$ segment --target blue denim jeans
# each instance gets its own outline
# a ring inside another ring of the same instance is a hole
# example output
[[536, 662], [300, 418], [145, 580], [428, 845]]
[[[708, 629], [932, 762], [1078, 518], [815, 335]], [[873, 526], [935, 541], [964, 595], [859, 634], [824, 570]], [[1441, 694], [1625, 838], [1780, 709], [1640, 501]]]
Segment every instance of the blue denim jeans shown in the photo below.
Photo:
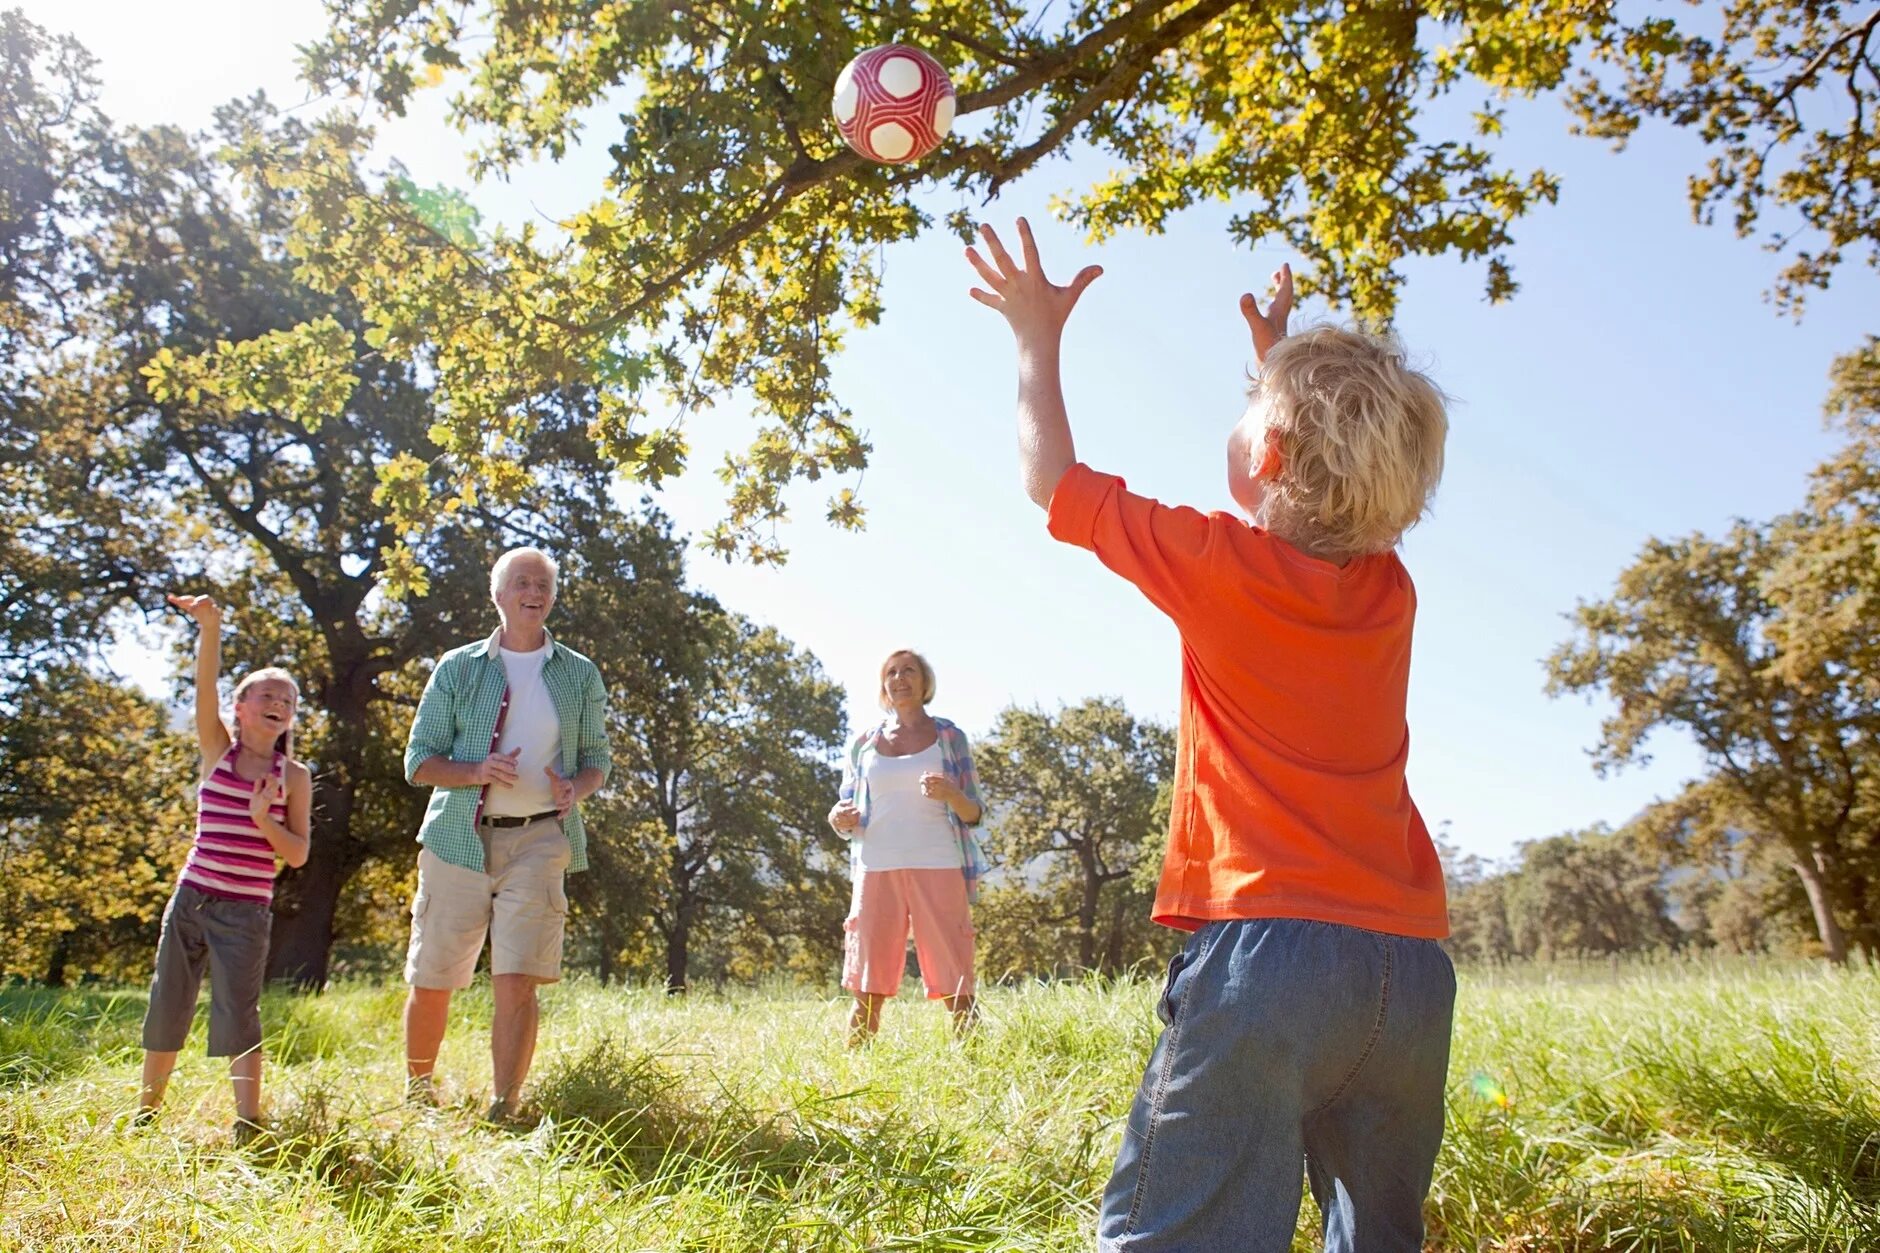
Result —
[[1195, 933], [1172, 963], [1157, 1013], [1165, 1024], [1135, 1098], [1099, 1218], [1099, 1248], [1107, 1253], [1162, 1251], [1284, 1253], [1290, 1246], [1301, 1202], [1301, 1163], [1321, 1212], [1327, 1253], [1385, 1253], [1422, 1247], [1422, 1212], [1443, 1130], [1445, 1084], [1455, 987], [1454, 969], [1438, 943], [1320, 922], [1282, 918], [1212, 922]]

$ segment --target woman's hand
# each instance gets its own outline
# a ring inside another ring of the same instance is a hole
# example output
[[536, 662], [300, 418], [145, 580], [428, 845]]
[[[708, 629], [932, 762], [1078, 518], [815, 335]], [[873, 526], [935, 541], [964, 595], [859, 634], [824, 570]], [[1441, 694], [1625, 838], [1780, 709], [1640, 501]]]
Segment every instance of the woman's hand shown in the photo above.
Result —
[[942, 773], [929, 771], [922, 775], [920, 781], [921, 792], [924, 797], [939, 800], [951, 807], [966, 800], [964, 792]]
[[845, 800], [837, 803], [829, 812], [828, 821], [836, 831], [846, 834], [853, 834], [859, 832], [861, 825], [861, 811], [854, 802]]

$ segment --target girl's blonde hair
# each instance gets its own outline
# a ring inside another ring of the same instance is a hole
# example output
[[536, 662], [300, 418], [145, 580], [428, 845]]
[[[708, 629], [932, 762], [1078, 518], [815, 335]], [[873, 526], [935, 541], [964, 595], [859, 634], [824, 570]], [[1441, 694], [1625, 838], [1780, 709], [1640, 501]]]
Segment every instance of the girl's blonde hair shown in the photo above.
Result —
[[911, 656], [918, 664], [922, 677], [922, 704], [928, 704], [933, 700], [936, 690], [936, 678], [933, 668], [922, 654], [912, 648], [899, 648], [889, 653], [880, 665], [878, 676], [878, 704], [885, 711], [892, 708], [886, 692], [885, 673], [888, 666], [896, 657]]
[[1280, 472], [1267, 487], [1269, 527], [1283, 538], [1299, 537], [1324, 554], [1349, 557], [1389, 550], [1425, 514], [1443, 471], [1447, 423], [1444, 394], [1423, 374], [1409, 366], [1395, 340], [1334, 327], [1316, 327], [1282, 340], [1268, 356], [1251, 392], [1264, 407], [1267, 430], [1278, 433]]
[[[257, 683], [269, 680], [279, 680], [288, 684], [293, 693], [294, 712], [296, 722], [301, 693], [296, 681], [290, 673], [279, 667], [265, 667], [249, 673], [238, 682], [233, 693], [234, 706], [239, 706], [246, 692]], [[291, 720], [288, 727], [277, 739], [274, 750], [283, 753], [289, 761], [293, 761], [294, 725]], [[239, 739], [239, 716], [235, 719]]]

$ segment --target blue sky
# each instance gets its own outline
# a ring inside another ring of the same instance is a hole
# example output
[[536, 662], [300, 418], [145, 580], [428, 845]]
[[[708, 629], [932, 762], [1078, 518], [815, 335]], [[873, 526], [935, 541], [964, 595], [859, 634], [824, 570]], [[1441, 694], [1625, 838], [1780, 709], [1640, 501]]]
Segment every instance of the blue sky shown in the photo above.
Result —
[[[1682, 179], [1701, 156], [1682, 136], [1647, 131], [1623, 154], [1568, 136], [1563, 111], [1547, 102], [1512, 107], [1505, 150], [1563, 177], [1562, 202], [1519, 225], [1513, 258], [1522, 290], [1511, 304], [1483, 303], [1481, 270], [1446, 259], [1411, 265], [1398, 326], [1407, 346], [1454, 399], [1447, 473], [1432, 516], [1403, 548], [1422, 598], [1411, 691], [1411, 786], [1427, 818], [1468, 850], [1499, 858], [1519, 841], [1626, 817], [1698, 770], [1689, 744], [1661, 735], [1653, 764], [1600, 781], [1587, 763], [1601, 708], [1544, 696], [1541, 660], [1564, 637], [1575, 600], [1601, 596], [1646, 537], [1710, 529], [1794, 507], [1810, 470], [1835, 443], [1819, 418], [1829, 361], [1873, 328], [1874, 275], [1852, 269], [1795, 324], [1761, 299], [1779, 263], [1751, 242], [1691, 222]], [[851, 693], [851, 720], [871, 717], [878, 660], [902, 643], [924, 649], [940, 673], [936, 710], [979, 733], [1008, 702], [1049, 705], [1114, 694], [1140, 714], [1173, 720], [1180, 667], [1173, 628], [1087, 554], [1051, 543], [1018, 482], [1013, 429], [1014, 359], [1004, 323], [965, 296], [972, 280], [954, 238], [938, 231], [889, 252], [882, 325], [854, 335], [836, 367], [837, 388], [876, 447], [861, 489], [871, 522], [862, 536], [832, 532], [819, 521], [825, 484], [795, 494], [800, 517], [782, 536], [794, 555], [781, 571], [694, 560], [694, 580], [814, 651]], [[1104, 173], [1104, 161], [1088, 157], [1042, 166], [985, 211], [996, 225], [1030, 215], [1049, 271], [1061, 279], [1093, 260], [1107, 268], [1072, 319], [1065, 346], [1066, 392], [1081, 458], [1165, 500], [1226, 509], [1223, 440], [1239, 412], [1249, 348], [1234, 302], [1287, 258], [1274, 248], [1236, 249], [1224, 233], [1227, 205], [1188, 212], [1162, 237], [1127, 236], [1095, 249], [1049, 217], [1047, 201]], [[105, 108], [122, 122], [203, 125], [221, 100], [262, 87], [290, 106], [307, 95], [294, 78], [294, 46], [320, 31], [319, 2], [27, 0], [29, 17], [77, 34], [101, 60]], [[600, 187], [591, 152], [472, 192], [491, 219], [568, 213]], [[699, 530], [719, 517], [720, 487], [708, 471], [748, 428], [735, 403], [702, 416], [691, 429], [696, 470], [659, 498], [684, 528]], [[381, 152], [405, 162], [419, 182], [469, 187], [459, 138], [442, 126], [439, 94], [381, 133]], [[164, 687], [161, 659], [132, 649], [121, 660], [141, 682]]]

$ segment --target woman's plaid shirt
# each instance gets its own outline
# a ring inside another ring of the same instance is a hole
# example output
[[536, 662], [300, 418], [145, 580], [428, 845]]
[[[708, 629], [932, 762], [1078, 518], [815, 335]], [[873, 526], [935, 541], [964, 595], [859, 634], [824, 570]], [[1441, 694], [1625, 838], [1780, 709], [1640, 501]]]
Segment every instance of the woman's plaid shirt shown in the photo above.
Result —
[[[980, 882], [991, 866], [975, 827], [984, 823], [986, 811], [966, 734], [948, 719], [934, 717], [942, 759], [942, 772], [981, 809], [977, 821], [970, 827], [948, 808], [945, 814], [955, 834], [970, 901], [976, 900]], [[866, 765], [876, 750], [876, 740], [886, 723], [860, 733], [849, 745], [838, 799], [855, 802], [861, 813], [861, 828], [865, 831], [870, 815]], [[851, 867], [854, 878], [861, 875], [859, 837], [851, 837]]]

